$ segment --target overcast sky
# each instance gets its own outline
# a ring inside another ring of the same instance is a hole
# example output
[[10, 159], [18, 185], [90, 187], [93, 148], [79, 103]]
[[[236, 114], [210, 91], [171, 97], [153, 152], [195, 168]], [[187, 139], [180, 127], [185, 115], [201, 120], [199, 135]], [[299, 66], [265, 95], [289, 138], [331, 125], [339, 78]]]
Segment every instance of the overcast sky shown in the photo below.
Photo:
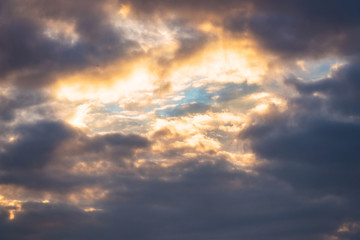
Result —
[[355, 0], [49, 0], [0, 0], [0, 239], [9, 240], [321, 240], [360, 240], [360, 2]]

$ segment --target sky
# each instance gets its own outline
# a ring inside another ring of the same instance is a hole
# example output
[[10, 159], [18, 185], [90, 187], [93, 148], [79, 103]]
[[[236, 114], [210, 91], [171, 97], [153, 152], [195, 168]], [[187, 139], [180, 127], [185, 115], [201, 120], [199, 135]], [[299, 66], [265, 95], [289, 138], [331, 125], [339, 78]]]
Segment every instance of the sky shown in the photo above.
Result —
[[123, 0], [0, 0], [0, 239], [13, 240], [239, 240], [353, 240], [360, 239], [360, 24], [360, 2], [355, 0]]

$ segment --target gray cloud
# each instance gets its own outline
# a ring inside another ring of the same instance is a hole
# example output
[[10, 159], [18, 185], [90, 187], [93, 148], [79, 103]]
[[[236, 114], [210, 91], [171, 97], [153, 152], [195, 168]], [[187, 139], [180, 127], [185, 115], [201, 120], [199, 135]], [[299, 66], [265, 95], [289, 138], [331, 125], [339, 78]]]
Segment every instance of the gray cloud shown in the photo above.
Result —
[[[0, 16], [3, 20], [0, 26], [0, 50], [2, 53], [0, 57], [0, 66], [1, 80], [14, 82], [19, 85], [23, 85], [30, 87], [45, 85], [53, 82], [58, 75], [64, 73], [68, 73], [90, 67], [101, 66], [110, 61], [124, 57], [127, 54], [126, 49], [135, 44], [125, 39], [112, 25], [104, 9], [103, 5], [96, 1], [79, 1], [72, 3], [65, 1], [57, 1], [51, 4], [40, 0], [32, 0], [24, 4], [17, 1], [4, 1]], [[44, 34], [46, 21], [61, 21], [68, 24], [74, 24], [75, 33], [79, 35], [78, 41], [71, 44], [55, 39], [50, 38]]]
[[66, 126], [62, 124], [54, 122], [39, 122], [34, 125], [28, 126], [21, 126], [17, 127], [16, 133], [21, 135], [20, 139], [10, 143], [6, 146], [4, 146], [5, 150], [0, 156], [0, 164], [5, 169], [31, 169], [42, 168], [51, 160], [51, 156], [58, 145], [72, 137], [74, 133]]
[[[16, 140], [8, 143], [4, 143], [0, 146], [3, 150], [0, 153], [0, 164], [2, 168], [0, 175], [0, 184], [11, 184], [35, 190], [60, 191], [71, 191], [79, 185], [81, 186], [94, 184], [97, 178], [89, 176], [77, 176], [66, 171], [64, 167], [70, 168], [77, 163], [79, 158], [87, 162], [91, 162], [94, 157], [88, 158], [89, 153], [95, 156], [96, 162], [100, 159], [112, 162], [121, 166], [132, 166], [132, 158], [136, 149], [145, 148], [149, 146], [150, 142], [146, 139], [136, 135], [108, 134], [89, 137], [83, 132], [61, 122], [46, 121], [43, 121], [32, 124], [17, 126], [11, 132], [17, 136]], [[49, 166], [55, 166], [55, 169], [49, 170]], [[130, 159], [129, 163], [126, 159]]]
[[279, 56], [287, 58], [319, 57], [334, 54], [353, 57], [358, 55], [360, 49], [357, 43], [359, 41], [360, 33], [358, 29], [360, 23], [360, 19], [356, 10], [359, 8], [359, 2], [350, 0], [349, 1], [333, 0], [325, 2], [319, 0], [304, 0], [306, 1], [292, 0], [288, 1], [278, 0], [270, 2], [265, 0], [242, 0], [236, 1], [232, 0], [218, 1], [176, 1], [158, 0], [149, 2], [142, 0], [130, 0], [125, 2], [130, 3], [138, 14], [147, 16], [163, 14], [165, 17], [169, 12], [183, 18], [195, 21], [202, 21], [208, 17], [217, 25], [224, 25], [226, 29], [234, 33], [251, 33], [262, 46], [266, 49], [275, 52]]
[[270, 2], [261, 0], [257, 1], [253, 1], [254, 7], [253, 15], [249, 16], [240, 15], [230, 20], [226, 20], [226, 24], [231, 31], [250, 31], [263, 46], [268, 49], [275, 52], [281, 56], [294, 58], [326, 56], [332, 54], [338, 54], [346, 56], [357, 56], [360, 50], [357, 44], [360, 36], [358, 29], [360, 23], [360, 19], [355, 9], [359, 8], [359, 3], [355, 1], [345, 1], [333, 0], [325, 2], [321, 1], [300, 1], [296, 0], [288, 1], [274, 1]]
[[194, 114], [199, 113], [204, 113], [208, 110], [211, 109], [211, 105], [210, 104], [200, 103], [185, 103], [181, 105], [174, 108], [171, 108], [164, 111], [163, 115], [170, 116], [182, 116]]
[[360, 108], [358, 103], [360, 100], [360, 71], [359, 69], [360, 65], [358, 61], [354, 61], [344, 66], [339, 70], [333, 73], [331, 77], [319, 80], [314, 82], [306, 83], [295, 79], [291, 79], [287, 80], [287, 84], [294, 86], [301, 95], [305, 95], [307, 100], [314, 102], [320, 100], [315, 97], [311, 97], [312, 95], [317, 94], [321, 94], [327, 96], [327, 101], [323, 101], [327, 108], [334, 112], [337, 112], [348, 116], [359, 117], [360, 113]]
[[[358, 64], [354, 62], [342, 67], [333, 73], [332, 77], [312, 82], [308, 82], [296, 80], [288, 80], [287, 83], [295, 87], [301, 96], [289, 100], [288, 110], [284, 112], [273, 111], [264, 118], [256, 121], [239, 135], [242, 139], [249, 140], [252, 150], [260, 157], [266, 159], [268, 163], [258, 168], [261, 173], [280, 179], [306, 195], [321, 197], [337, 196], [342, 200], [342, 204], [351, 210], [344, 214], [350, 219], [359, 222], [359, 210], [357, 206], [360, 196], [357, 191], [360, 173], [359, 150], [360, 146], [358, 139], [360, 132], [359, 114], [357, 105], [358, 99]], [[356, 239], [358, 232], [348, 237], [344, 235], [342, 239]]]
[[[245, 238], [250, 240], [273, 239], [295, 240], [300, 239], [327, 239], [326, 235], [335, 233], [339, 226], [354, 215], [353, 209], [336, 197], [325, 197], [310, 195], [304, 195], [299, 191], [290, 188], [263, 170], [262, 175], [253, 174], [237, 169], [227, 160], [210, 155], [202, 155], [184, 160], [169, 167], [163, 167], [149, 162], [136, 168], [131, 164], [120, 164], [121, 170], [98, 176], [76, 176], [69, 174], [62, 167], [56, 172], [47, 168], [50, 164], [71, 165], [63, 159], [71, 157], [75, 160], [90, 161], [88, 154], [94, 153], [97, 159], [121, 162], [123, 158], [134, 160], [133, 149], [145, 149], [150, 143], [145, 139], [135, 135], [109, 134], [91, 137], [60, 122], [39, 122], [31, 125], [18, 126], [15, 130], [20, 134], [18, 140], [5, 148], [0, 161], [3, 165], [1, 183], [20, 186], [35, 191], [41, 191], [68, 194], [75, 193], [85, 187], [99, 186], [108, 192], [104, 198], [93, 203], [92, 207], [103, 209], [97, 212], [85, 212], [77, 207], [60, 202], [47, 204], [27, 202], [23, 204], [22, 211], [17, 213], [15, 220], [8, 222], [6, 208], [0, 216], [1, 237], [8, 239], [97, 239], [102, 236], [108, 239], [124, 238], [129, 239], [234, 239]], [[64, 144], [72, 146], [61, 151], [54, 151]], [[28, 151], [35, 153], [25, 155]]]
[[339, 205], [334, 199], [326, 199], [314, 201], [298, 195], [293, 191], [270, 179], [257, 177], [238, 170], [231, 170], [232, 166], [227, 162], [218, 159], [216, 163], [192, 161], [178, 164], [168, 169], [163, 169], [161, 174], [180, 175], [172, 180], [161, 180], [157, 177], [149, 178], [145, 181], [138, 178], [115, 177], [111, 192], [104, 200], [97, 203], [96, 207], [103, 208], [102, 212], [85, 213], [73, 207], [64, 205], [40, 204], [29, 203], [24, 205], [24, 211], [11, 223], [3, 223], [9, 227], [0, 233], [8, 239], [65, 239], [97, 239], [101, 236], [107, 239], [117, 239], [121, 238], [132, 239], [237, 239], [241, 238], [252, 239], [326, 239], [324, 235], [335, 231], [343, 219], [343, 206]]
[[[83, 190], [98, 187], [107, 192], [104, 197], [93, 201], [91, 206], [103, 211], [83, 212], [81, 203], [77, 207], [61, 200], [47, 204], [25, 201], [13, 221], [8, 220], [10, 206], [0, 204], [0, 238], [12, 240], [79, 239], [191, 239], [302, 240], [329, 240], [331, 235], [343, 240], [354, 240], [359, 238], [360, 231], [355, 228], [351, 231], [337, 232], [344, 222], [357, 224], [360, 220], [358, 183], [360, 182], [359, 143], [360, 128], [359, 117], [359, 62], [353, 59], [359, 54], [359, 3], [352, 1], [269, 1], [260, 0], [248, 1], [227, 0], [223, 1], [153, 1], [131, 0], [138, 17], [160, 16], [168, 10], [179, 18], [168, 25], [179, 28], [178, 40], [180, 45], [176, 61], [188, 57], [204, 46], [210, 38], [191, 26], [192, 21], [203, 21], [207, 15], [218, 16], [222, 25], [235, 34], [250, 32], [264, 48], [284, 58], [320, 57], [330, 54], [348, 57], [350, 64], [342, 67], [330, 77], [315, 81], [287, 80], [286, 84], [296, 90], [299, 96], [288, 100], [288, 111], [282, 112], [276, 109], [267, 115], [257, 118], [240, 135], [239, 141], [247, 141], [258, 158], [264, 159], [266, 163], [258, 167], [251, 173], [239, 169], [226, 159], [213, 152], [201, 153], [187, 157], [185, 148], [167, 149], [155, 156], [151, 151], [151, 142], [142, 136], [113, 133], [90, 135], [63, 122], [46, 120], [13, 126], [17, 112], [47, 101], [47, 97], [37, 92], [27, 92], [23, 89], [0, 97], [0, 129], [3, 135], [0, 144], [0, 186], [15, 186], [36, 195], [42, 193], [67, 195], [76, 194]], [[43, 86], [53, 82], [58, 75], [108, 63], [127, 56], [136, 43], [127, 40], [111, 23], [100, 1], [52, 1], [32, 0], [27, 2], [3, 0], [0, 4], [0, 65], [1, 81], [11, 81], [19, 86]], [[45, 23], [49, 20], [71, 22], [80, 39], [72, 45], [44, 35]], [[229, 84], [216, 93], [216, 103], [225, 107], [229, 102], [260, 90], [259, 86]], [[69, 171], [79, 162], [90, 163], [106, 162], [112, 169], [102, 174], [82, 174]], [[203, 112], [212, 108], [207, 102], [215, 95], [204, 94], [205, 103], [189, 104], [170, 110], [173, 116]], [[183, 159], [178, 163], [172, 162], [167, 166], [161, 166], [157, 158]], [[152, 137], [157, 141], [171, 132], [165, 128]], [[243, 11], [248, 4], [253, 6], [251, 16]], [[134, 163], [141, 158], [152, 159], [140, 165]], [[17, 136], [11, 142], [5, 138], [11, 135]], [[121, 6], [109, 1], [114, 6]]]
[[36, 91], [24, 91], [12, 90], [5, 94], [0, 94], [0, 120], [8, 123], [12, 121], [16, 118], [16, 112], [19, 110], [29, 108], [29, 107], [38, 105], [49, 99], [43, 93]]

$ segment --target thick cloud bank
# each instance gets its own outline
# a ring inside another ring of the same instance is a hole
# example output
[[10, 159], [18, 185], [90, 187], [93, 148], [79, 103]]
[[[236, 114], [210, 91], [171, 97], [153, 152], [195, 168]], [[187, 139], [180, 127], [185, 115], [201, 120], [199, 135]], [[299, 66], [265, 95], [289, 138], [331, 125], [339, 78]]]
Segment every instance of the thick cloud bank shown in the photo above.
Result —
[[90, 240], [94, 239], [163, 240], [355, 240], [360, 238], [360, 139], [360, 47], [360, 27], [359, 2], [354, 0], [287, 0], [227, 0], [219, 1], [131, 0], [81, 1], [1, 0], [0, 8], [0, 240]]

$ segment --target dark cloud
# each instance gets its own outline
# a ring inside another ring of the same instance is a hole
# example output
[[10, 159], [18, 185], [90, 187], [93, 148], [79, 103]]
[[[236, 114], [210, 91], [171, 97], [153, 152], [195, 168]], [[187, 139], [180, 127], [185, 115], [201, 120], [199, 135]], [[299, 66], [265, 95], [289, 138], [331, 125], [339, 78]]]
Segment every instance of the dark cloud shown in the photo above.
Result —
[[174, 108], [164, 110], [157, 112], [161, 115], [164, 115], [170, 117], [178, 116], [182, 116], [200, 113], [204, 113], [208, 110], [211, 109], [211, 105], [210, 104], [200, 103], [185, 103], [181, 105]]
[[[336, 233], [339, 226], [354, 216], [354, 212], [349, 205], [343, 204], [343, 200], [336, 197], [321, 197], [304, 195], [273, 178], [270, 174], [255, 174], [242, 171], [226, 160], [212, 155], [197, 154], [196, 158], [190, 158], [165, 168], [155, 163], [148, 162], [136, 168], [127, 164], [122, 166], [122, 171], [109, 172], [106, 176], [95, 177], [74, 176], [64, 173], [58, 177], [49, 175], [55, 172], [45, 171], [30, 175], [32, 168], [12, 176], [16, 180], [5, 182], [33, 189], [66, 193], [65, 188], [73, 193], [84, 187], [100, 186], [108, 192], [105, 197], [88, 206], [103, 210], [92, 212], [85, 212], [78, 207], [59, 203], [24, 203], [21, 210], [12, 221], [7, 220], [8, 216], [5, 210], [0, 216], [0, 237], [11, 240], [24, 239], [97, 239], [101, 237], [112, 240], [121, 238], [130, 239], [220, 239], [279, 240], [322, 239], [327, 240], [326, 236]], [[34, 133], [34, 144], [46, 134], [50, 134], [48, 146], [64, 141], [73, 146], [52, 156], [53, 161], [58, 161], [66, 156], [85, 160], [93, 151], [98, 159], [108, 159], [109, 149], [119, 149], [128, 148], [132, 149], [148, 147], [149, 143], [144, 139], [134, 135], [109, 134], [90, 137], [61, 123], [44, 122], [29, 126], [19, 128], [28, 139]], [[19, 139], [19, 146], [26, 141]], [[50, 128], [54, 130], [51, 134], [47, 132]], [[117, 152], [117, 156], [121, 159], [121, 152]], [[45, 170], [46, 164], [41, 166]]]
[[[132, 166], [134, 153], [135, 149], [145, 148], [149, 146], [150, 142], [145, 138], [135, 135], [109, 134], [89, 136], [85, 133], [62, 122], [42, 121], [31, 124], [18, 126], [11, 132], [18, 138], [14, 141], [2, 144], [0, 155], [0, 164], [2, 168], [0, 179], [0, 184], [12, 184], [36, 190], [59, 191], [67, 191], [72, 189], [78, 185], [89, 185], [94, 184], [95, 178], [84, 176], [77, 176], [67, 172], [64, 168], [70, 168], [76, 164], [79, 158], [86, 162], [103, 160], [113, 162], [121, 166], [126, 165]], [[53, 166], [49, 170], [48, 166]]]
[[[130, 47], [133, 43], [124, 39], [120, 32], [111, 24], [102, 4], [96, 1], [79, 1], [72, 3], [65, 1], [59, 1], [49, 4], [45, 1], [35, 0], [24, 4], [17, 1], [6, 1], [0, 13], [1, 22], [0, 27], [0, 66], [1, 80], [9, 80], [21, 85], [32, 86], [45, 85], [51, 83], [59, 74], [68, 73], [89, 67], [100, 66], [110, 61], [121, 58], [126, 54], [126, 48]], [[59, 23], [68, 24], [73, 24], [75, 33], [78, 35], [78, 40], [70, 44], [64, 41], [64, 36], [60, 36], [58, 39], [46, 36], [46, 23], [50, 21], [55, 21], [55, 25]]]
[[177, 32], [176, 36], [175, 36], [179, 44], [179, 48], [178, 49], [175, 53], [175, 60], [180, 60], [193, 55], [195, 53], [203, 49], [206, 44], [206, 43], [210, 41], [210, 36], [209, 36], [202, 32], [196, 29], [191, 26], [186, 26], [189, 25], [187, 22], [178, 21], [174, 21], [174, 20], [167, 24], [170, 29], [178, 29]]
[[42, 168], [52, 159], [51, 156], [59, 145], [63, 142], [71, 138], [74, 133], [68, 126], [55, 122], [39, 122], [34, 125], [17, 126], [16, 133], [20, 135], [20, 139], [10, 143], [4, 147], [5, 151], [0, 156], [0, 164], [5, 169], [33, 169]]
[[[219, 1], [215, 0], [201, 0], [195, 1], [187, 0], [183, 1], [169, 0], [156, 0], [151, 2], [144, 0], [127, 0], [121, 1], [130, 4], [137, 13], [145, 16], [158, 15], [163, 14], [165, 17], [173, 14], [177, 14], [181, 16], [186, 16], [195, 19], [204, 20], [202, 17], [206, 16], [209, 12], [215, 14], [221, 15], [231, 9], [243, 8], [248, 1], [236, 0], [225, 0], [220, 3]], [[196, 11], [196, 15], [192, 14]]]
[[[322, 197], [336, 196], [342, 199], [342, 204], [352, 210], [344, 215], [351, 219], [359, 221], [359, 210], [357, 206], [360, 196], [357, 190], [360, 179], [360, 155], [358, 150], [360, 146], [358, 139], [360, 132], [359, 114], [357, 105], [359, 80], [358, 71], [358, 64], [354, 62], [344, 66], [332, 74], [332, 77], [320, 80], [308, 82], [296, 80], [288, 80], [287, 83], [295, 87], [301, 95], [289, 100], [288, 111], [280, 112], [275, 109], [267, 115], [254, 121], [240, 136], [242, 139], [250, 141], [250, 147], [259, 157], [266, 159], [267, 163], [258, 168], [262, 174], [273, 176], [289, 184], [297, 191], [313, 196]], [[344, 235], [342, 239], [356, 239], [357, 233], [348, 238]]]
[[[115, 171], [101, 176], [74, 176], [62, 168], [55, 171], [47, 167], [52, 164], [64, 165], [65, 169], [72, 165], [64, 159], [91, 161], [90, 155], [95, 154], [96, 161], [102, 159], [115, 162], [125, 158], [134, 160], [133, 150], [147, 147], [150, 143], [145, 139], [135, 135], [109, 134], [90, 136], [61, 122], [39, 122], [34, 124], [19, 126], [15, 130], [19, 135], [19, 139], [7, 146], [1, 154], [2, 172], [0, 183], [20, 186], [32, 190], [67, 194], [76, 193], [85, 187], [89, 188], [99, 186], [108, 192], [103, 199], [86, 206], [102, 209], [101, 211], [85, 212], [76, 206], [59, 203], [23, 203], [21, 212], [17, 212], [15, 220], [9, 221], [6, 207], [0, 216], [0, 237], [11, 240], [24, 239], [97, 239], [101, 237], [108, 239], [124, 238], [129, 239], [228, 239], [271, 240], [326, 239], [326, 235], [335, 233], [339, 226], [353, 217], [352, 209], [336, 197], [320, 198], [303, 195], [269, 176], [249, 173], [237, 169], [229, 162], [214, 155], [199, 155], [168, 167], [148, 163], [136, 168], [131, 164], [121, 164], [121, 172]], [[61, 149], [61, 145], [68, 146]]]
[[231, 31], [248, 31], [253, 34], [258, 41], [266, 48], [277, 53], [284, 57], [300, 58], [309, 56], [314, 57], [324, 56], [332, 54], [338, 54], [346, 56], [354, 56], [358, 55], [360, 49], [357, 43], [360, 37], [360, 33], [358, 29], [360, 24], [360, 18], [356, 11], [360, 6], [357, 1], [347, 1], [333, 0], [325, 2], [321, 1], [299, 1], [297, 0], [285, 1], [280, 0], [271, 2], [262, 0], [253, 1], [254, 10], [252, 16], [240, 14], [238, 17], [229, 17], [233, 20], [225, 20], [226, 24]]
[[[323, 95], [328, 99], [324, 103], [329, 110], [350, 116], [357, 117], [360, 115], [360, 107], [358, 103], [360, 100], [360, 65], [358, 61], [355, 61], [340, 68], [340, 70], [333, 72], [332, 77], [310, 82], [304, 82], [294, 79], [287, 80], [288, 85], [293, 85], [300, 94], [307, 96], [308, 101], [313, 101], [311, 102], [320, 101], [316, 97], [312, 97], [314, 94]], [[301, 102], [301, 99], [297, 100]]]
[[290, 1], [276, 0], [270, 2], [266, 0], [240, 0], [236, 1], [232, 0], [218, 1], [176, 1], [158, 0], [149, 2], [142, 0], [129, 0], [124, 2], [130, 3], [136, 12], [146, 16], [153, 15], [167, 17], [175, 15], [177, 17], [199, 22], [206, 20], [212, 21], [217, 25], [223, 24], [230, 31], [236, 33], [251, 33], [255, 38], [265, 48], [274, 52], [282, 57], [289, 58], [317, 57], [335, 54], [339, 54], [345, 56], [355, 56], [359, 54], [360, 49], [358, 45], [360, 34], [359, 30], [360, 20], [357, 10], [360, 6], [359, 2], [352, 0], [343, 1], [341, 0], [331, 0], [326, 2], [319, 0], [307, 0], [303, 1], [297, 0], [288, 0]]
[[[150, 235], [156, 236], [157, 239], [205, 239], [209, 238], [220, 239], [296, 239], [301, 236], [310, 239], [320, 238], [321, 232], [312, 231], [306, 223], [301, 221], [298, 214], [303, 211], [303, 218], [314, 217], [312, 224], [316, 224], [315, 218], [320, 217], [322, 210], [316, 206], [298, 201], [295, 196], [283, 189], [276, 190], [276, 183], [269, 183], [240, 171], [230, 171], [231, 165], [219, 160], [215, 163], [200, 163], [196, 161], [176, 166], [171, 174], [176, 176], [180, 174], [180, 179], [169, 181], [149, 181], [137, 183], [132, 182], [133, 189], [129, 192], [121, 191], [109, 197], [110, 201], [106, 201], [106, 205], [115, 212], [120, 212], [126, 215], [128, 230], [134, 229], [129, 234], [129, 239], [151, 239]], [[123, 222], [123, 216], [116, 215], [114, 221]], [[122, 207], [116, 203], [121, 199], [127, 199]], [[326, 222], [328, 229], [331, 232], [331, 225], [336, 223]], [[272, 191], [266, 191], [264, 185], [271, 186]], [[135, 232], [134, 225], [140, 227], [140, 233]], [[289, 234], [282, 229], [293, 229]], [[143, 217], [139, 219], [136, 215], [140, 213]], [[162, 226], [160, 231], [156, 226]], [[147, 219], [152, 218], [151, 224]]]
[[230, 83], [225, 85], [222, 89], [215, 93], [215, 94], [220, 97], [215, 101], [220, 102], [228, 102], [232, 100], [234, 100], [245, 97], [253, 93], [259, 92], [261, 89], [261, 87], [255, 84], [250, 84], [246, 82], [240, 84]]
[[38, 105], [42, 103], [49, 98], [42, 93], [37, 91], [22, 91], [12, 90], [0, 95], [0, 120], [6, 122], [11, 122], [16, 118], [16, 114], [17, 110], [25, 109], [34, 106]]
[[[169, 129], [163, 128], [152, 135], [153, 141], [168, 141], [162, 153], [153, 153], [148, 139], [138, 135], [126, 135], [121, 133], [91, 134], [60, 121], [45, 120], [17, 125], [17, 113], [47, 101], [47, 97], [40, 93], [17, 90], [0, 96], [0, 129], [3, 135], [0, 139], [0, 186], [14, 186], [33, 194], [29, 199], [23, 197], [22, 207], [13, 221], [9, 221], [9, 210], [15, 210], [4, 199], [0, 199], [0, 238], [12, 240], [81, 239], [161, 239], [290, 240], [328, 240], [337, 237], [341, 240], [354, 240], [359, 238], [359, 209], [360, 155], [359, 88], [360, 70], [359, 62], [349, 57], [350, 64], [344, 66], [327, 78], [315, 81], [287, 80], [286, 84], [297, 90], [298, 96], [288, 100], [288, 110], [283, 112], [273, 107], [271, 112], [254, 119], [246, 129], [241, 132], [239, 141], [247, 142], [257, 157], [265, 162], [250, 172], [244, 171], [213, 150], [203, 153], [186, 147], [172, 148], [171, 143], [183, 140]], [[173, 18], [168, 27], [177, 29], [179, 48], [174, 60], [183, 60], [204, 47], [211, 37], [197, 30], [192, 21], [212, 20], [236, 34], [247, 32], [253, 35], [263, 47], [284, 58], [318, 57], [330, 54], [353, 57], [359, 54], [359, 4], [355, 1], [253, 0], [146, 1], [142, 0], [100, 2], [91, 0], [69, 1], [57, 1], [31, 0], [26, 2], [2, 0], [0, 4], [0, 67], [1, 81], [9, 81], [22, 86], [45, 86], [61, 75], [108, 63], [126, 57], [136, 44], [126, 39], [111, 23], [107, 7], [116, 9], [124, 2], [129, 2], [139, 17], [159, 16]], [[189, 89], [183, 92], [187, 99], [194, 100], [196, 104], [186, 103], [165, 113], [172, 116], [200, 113], [213, 110], [210, 103], [227, 110], [230, 105], [240, 104], [239, 108], [250, 109], [254, 103], [244, 100], [248, 95], [261, 90], [259, 86], [245, 83], [224, 85], [218, 92], [209, 92], [207, 88]], [[69, 43], [63, 32], [54, 39], [44, 33], [49, 21], [72, 24], [79, 40]], [[94, 188], [105, 190], [104, 196], [92, 196], [90, 202], [80, 200], [74, 206], [63, 200]], [[76, 164], [95, 165], [104, 161], [108, 168], [101, 174], [89, 172], [73, 171]], [[39, 193], [51, 195], [55, 201], [47, 204], [32, 201]], [[83, 212], [83, 206], [102, 210], [93, 212]], [[243, 10], [251, 5], [251, 15]], [[171, 84], [164, 84], [164, 91], [171, 88]], [[345, 230], [338, 232], [343, 225]]]
[[187, 60], [197, 54], [201, 54], [201, 53], [210, 42], [216, 40], [215, 35], [203, 32], [198, 29], [190, 22], [186, 19], [180, 17], [178, 18], [171, 18], [166, 20], [166, 24], [167, 28], [171, 30], [173, 34], [173, 36], [177, 43], [177, 47], [176, 51], [172, 54], [164, 54], [164, 56], [160, 56], [157, 62], [161, 66], [160, 77], [162, 81], [158, 89], [154, 91], [157, 94], [163, 94], [168, 91], [171, 90], [172, 86], [170, 82], [165, 81], [167, 74], [171, 74], [172, 67], [186, 63]]
[[68, 176], [64, 177], [64, 174], [60, 174], [53, 171], [49, 171], [45, 168], [58, 159], [58, 149], [64, 144], [79, 135], [80, 133], [69, 126], [60, 122], [43, 121], [33, 124], [21, 125], [16, 127], [12, 132], [18, 138], [11, 142], [5, 143], [1, 146], [3, 150], [0, 154], [0, 164], [2, 169], [0, 176], [0, 183], [6, 185], [10, 184], [36, 190], [67, 191], [78, 185], [83, 185], [86, 180], [91, 183], [90, 179], [82, 179], [75, 176]]
[[305, 191], [310, 191], [321, 194], [357, 194], [354, 191], [359, 181], [360, 171], [359, 154], [358, 150], [360, 146], [357, 140], [360, 133], [360, 124], [356, 123], [348, 123], [334, 120], [330, 120], [305, 116], [296, 114], [292, 117], [283, 116], [273, 121], [264, 123], [254, 126], [247, 130], [245, 136], [251, 139], [253, 150], [260, 156], [271, 161], [267, 170], [271, 172], [276, 176], [282, 178]]
[[[334, 232], [343, 219], [342, 213], [345, 209], [333, 199], [326, 199], [314, 201], [302, 197], [273, 180], [254, 176], [238, 170], [232, 170], [232, 165], [218, 158], [216, 162], [200, 162], [195, 160], [177, 164], [167, 169], [152, 169], [158, 176], [144, 179], [122, 176], [114, 177], [114, 183], [110, 187], [113, 191], [104, 199], [95, 205], [104, 211], [86, 213], [79, 209], [67, 205], [27, 203], [23, 205], [23, 210], [12, 223], [4, 220], [2, 226], [6, 226], [0, 235], [11, 239], [97, 239], [101, 237], [108, 239], [117, 239], [121, 238], [132, 239], [236, 239], [243, 238], [251, 240], [274, 239], [315, 239], [326, 239], [324, 235]], [[158, 179], [159, 173], [163, 176], [173, 176], [172, 179], [164, 180]]]
[[149, 142], [144, 138], [137, 135], [124, 135], [117, 133], [112, 133], [104, 135], [99, 135], [89, 139], [86, 145], [86, 150], [89, 151], [103, 151], [106, 146], [114, 147], [118, 147], [123, 146], [127, 148], [141, 148], [149, 146]]
[[[128, 168], [133, 167], [135, 158], [133, 159], [136, 149], [144, 149], [148, 148], [152, 144], [145, 138], [134, 134], [126, 135], [115, 133], [110, 133], [108, 134], [95, 136], [93, 137], [84, 137], [79, 139], [74, 143], [75, 148], [70, 148], [69, 155], [74, 154], [79, 156], [86, 155], [90, 153], [99, 154], [93, 161], [97, 161], [100, 159], [104, 159], [111, 162], [123, 167]], [[91, 161], [90, 159], [87, 161]]]
[[[360, 50], [357, 43], [360, 36], [358, 28], [360, 21], [357, 12], [353, 9], [358, 9], [359, 5], [356, 1], [348, 1], [332, 0], [325, 3], [321, 1], [300, 1], [296, 0], [286, 1], [277, 0], [271, 4], [267, 1], [262, 0], [224, 1], [166, 1], [160, 0], [148, 2], [143, 0], [121, 1], [109, 1], [101, 2], [89, 0], [82, 0], [71, 3], [67, 1], [57, 1], [51, 5], [41, 0], [32, 0], [23, 5], [16, 1], [3, 1], [0, 13], [2, 21], [0, 25], [0, 66], [1, 80], [13, 81], [20, 85], [35, 86], [48, 84], [61, 75], [93, 67], [100, 67], [112, 61], [125, 58], [137, 47], [136, 43], [126, 39], [121, 30], [112, 24], [108, 9], [117, 9], [123, 2], [131, 4], [135, 12], [150, 14], [157, 14], [167, 19], [170, 27], [175, 28], [179, 23], [188, 25], [186, 31], [181, 30], [178, 39], [180, 48], [176, 54], [176, 59], [180, 60], [202, 49], [209, 40], [210, 36], [197, 30], [191, 24], [192, 18], [196, 18], [214, 20], [213, 15], [219, 17], [223, 23], [216, 22], [216, 24], [224, 24], [227, 29], [234, 32], [249, 32], [260, 42], [262, 46], [284, 57], [300, 58], [309, 56], [318, 57], [333, 54], [339, 54], [345, 56], [356, 56]], [[65, 33], [59, 33], [55, 39], [45, 35], [46, 25], [51, 21], [57, 23], [70, 24], [74, 25], [74, 31], [78, 36], [78, 40], [67, 44]], [[165, 14], [170, 11], [176, 14]]]
[[[65, 204], [50, 204], [32, 203], [30, 202], [23, 205], [23, 213], [19, 214], [15, 222], [6, 221], [6, 224], [2, 225], [7, 227], [0, 234], [1, 237], [11, 240], [20, 239], [28, 239], [30, 240], [35, 239], [44, 240], [49, 238], [54, 239], [77, 239], [82, 236], [78, 233], [80, 229], [85, 230], [84, 226], [90, 227], [87, 232], [91, 232], [91, 227], [95, 227], [97, 223], [91, 214], [86, 213], [81, 210]], [[31, 224], [28, 223], [30, 219]]]

